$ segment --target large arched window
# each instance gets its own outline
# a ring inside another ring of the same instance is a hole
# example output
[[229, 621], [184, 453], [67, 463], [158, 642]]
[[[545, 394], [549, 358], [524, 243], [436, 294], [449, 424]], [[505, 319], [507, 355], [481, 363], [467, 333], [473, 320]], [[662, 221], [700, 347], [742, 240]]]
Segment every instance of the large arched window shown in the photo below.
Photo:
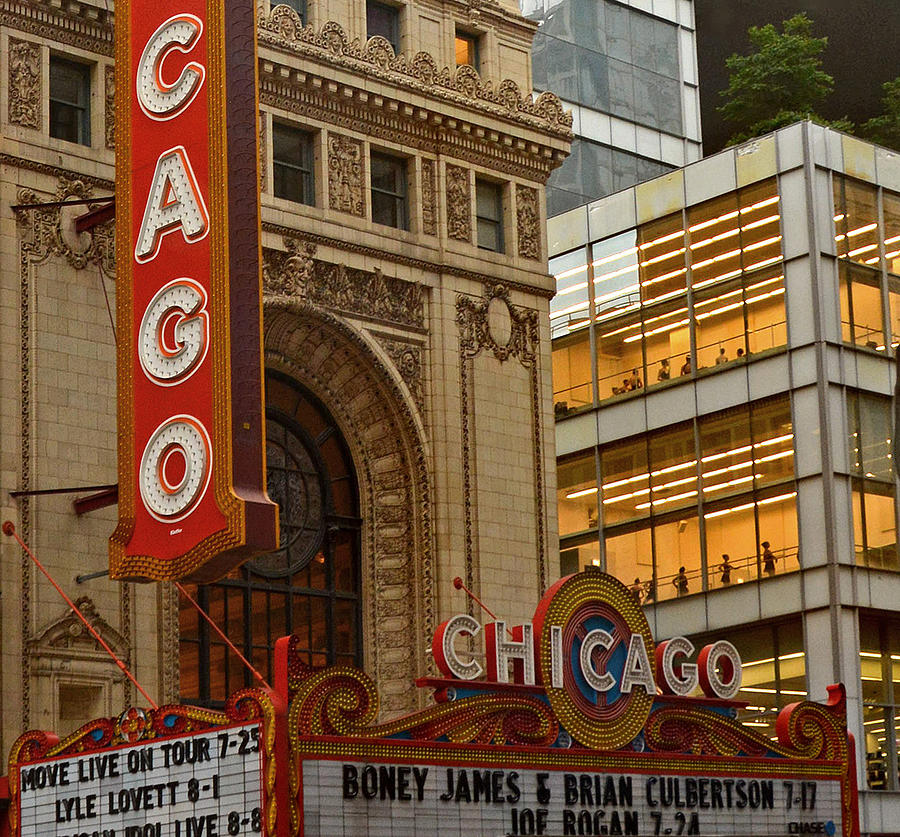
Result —
[[[322, 403], [289, 377], [270, 371], [266, 375], [268, 492], [280, 504], [280, 550], [253, 559], [217, 583], [188, 589], [239, 649], [271, 683], [275, 640], [290, 633], [300, 636], [298, 649], [309, 665], [361, 664], [360, 585], [360, 527], [357, 480], [349, 450], [334, 420]], [[219, 707], [233, 691], [253, 684], [251, 674], [186, 601], [180, 602], [180, 697], [182, 702]]]

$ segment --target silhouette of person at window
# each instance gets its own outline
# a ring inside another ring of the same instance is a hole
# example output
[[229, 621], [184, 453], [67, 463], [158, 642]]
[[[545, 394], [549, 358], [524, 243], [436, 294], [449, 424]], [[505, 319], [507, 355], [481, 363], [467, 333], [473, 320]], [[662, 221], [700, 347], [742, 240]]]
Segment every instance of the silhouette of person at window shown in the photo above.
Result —
[[715, 361], [715, 365], [720, 365], [724, 364], [728, 362], [728, 358], [725, 351], [725, 347], [721, 347]]
[[637, 369], [633, 369], [631, 377], [627, 379], [627, 391], [633, 391], [642, 388], [643, 384]]
[[680, 371], [680, 375], [690, 375], [692, 371], [691, 356], [686, 354], [685, 359]]
[[766, 575], [770, 576], [774, 576], [776, 569], [776, 563], [777, 557], [771, 550], [769, 541], [764, 541], [760, 544], [763, 548], [762, 558], [763, 560], [763, 570]]
[[662, 381], [669, 380], [671, 372], [668, 358], [663, 358], [660, 362], [660, 367], [657, 373], [657, 381]]
[[728, 554], [722, 554], [722, 562], [719, 568], [721, 572], [721, 576], [720, 581], [723, 586], [729, 586], [731, 583], [731, 574], [732, 566], [730, 563], [730, 559]]
[[672, 579], [672, 583], [676, 590], [677, 597], [681, 597], [689, 593], [688, 580], [685, 567], [681, 566], [677, 575]]
[[628, 588], [638, 603], [642, 602], [644, 594], [644, 587], [639, 577], [636, 577], [633, 584]]

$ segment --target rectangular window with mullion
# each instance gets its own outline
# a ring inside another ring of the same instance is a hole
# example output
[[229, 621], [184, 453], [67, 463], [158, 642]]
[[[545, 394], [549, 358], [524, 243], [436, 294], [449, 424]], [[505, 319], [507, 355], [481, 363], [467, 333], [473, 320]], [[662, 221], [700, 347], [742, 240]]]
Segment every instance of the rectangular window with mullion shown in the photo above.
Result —
[[372, 217], [373, 222], [405, 230], [409, 229], [408, 214], [407, 177], [406, 171], [407, 163], [405, 159], [374, 152], [370, 156]]
[[313, 165], [313, 133], [276, 122], [273, 125], [273, 192], [276, 197], [311, 206], [315, 204], [314, 174]]
[[51, 137], [74, 143], [89, 146], [91, 141], [90, 132], [90, 67], [58, 56], [50, 56], [50, 84], [49, 95], [50, 117], [49, 133]]
[[366, 7], [367, 37], [382, 36], [389, 42], [394, 50], [395, 54], [399, 53], [399, 9], [391, 5], [373, 0], [367, 0]]
[[504, 252], [502, 188], [500, 184], [476, 178], [476, 203], [477, 243], [479, 248], [496, 252]]

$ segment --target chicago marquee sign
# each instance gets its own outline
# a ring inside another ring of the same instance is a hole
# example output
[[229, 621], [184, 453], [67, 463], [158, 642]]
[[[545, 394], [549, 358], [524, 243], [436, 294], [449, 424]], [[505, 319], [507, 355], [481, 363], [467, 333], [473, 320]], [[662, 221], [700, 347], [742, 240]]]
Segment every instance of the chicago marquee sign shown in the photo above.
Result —
[[261, 359], [261, 290], [258, 198], [256, 53], [253, 0], [124, 0], [116, 9], [116, 128], [119, 523], [110, 541], [110, 571], [113, 578], [215, 580], [252, 554], [277, 548], [277, 506], [266, 497]]
[[[164, 707], [149, 713], [131, 709], [117, 721], [96, 721], [59, 743], [46, 733], [26, 733], [9, 756], [13, 837], [193, 837], [260, 833], [282, 837], [373, 837], [627, 835], [638, 837], [788, 837], [796, 834], [859, 837], [854, 748], [847, 734], [843, 687], [830, 687], [828, 703], [798, 702], [780, 710], [774, 741], [735, 720], [741, 661], [729, 643], [712, 643], [695, 655], [687, 640], [677, 638], [655, 647], [642, 610], [622, 583], [599, 572], [589, 572], [562, 579], [544, 595], [532, 623], [514, 628], [510, 640], [501, 622], [479, 628], [470, 617], [454, 617], [436, 630], [435, 662], [445, 677], [422, 678], [417, 685], [434, 691], [434, 703], [408, 716], [379, 723], [377, 688], [363, 672], [347, 666], [311, 670], [300, 661], [293, 636], [277, 642], [275, 694], [251, 689], [234, 696], [222, 716], [190, 707]], [[465, 640], [484, 631], [484, 670]]]

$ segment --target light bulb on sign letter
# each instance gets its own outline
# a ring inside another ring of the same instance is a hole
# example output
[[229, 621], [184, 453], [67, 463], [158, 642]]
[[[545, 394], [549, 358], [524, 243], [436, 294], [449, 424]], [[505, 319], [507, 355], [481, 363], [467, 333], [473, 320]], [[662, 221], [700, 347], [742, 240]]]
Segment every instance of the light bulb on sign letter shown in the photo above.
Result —
[[177, 79], [171, 84], [167, 84], [162, 77], [163, 64], [168, 55], [175, 50], [186, 53], [193, 49], [203, 30], [202, 21], [194, 15], [180, 14], [167, 19], [148, 39], [139, 62], [135, 81], [137, 97], [143, 112], [152, 119], [162, 121], [174, 118], [192, 102], [202, 86], [206, 72], [204, 66], [192, 61], [185, 65]]
[[135, 260], [143, 264], [154, 259], [158, 253], [162, 237], [180, 228], [184, 238], [189, 244], [206, 238], [209, 228], [209, 215], [186, 151], [183, 146], [177, 146], [164, 152], [159, 156], [153, 176], [135, 249]]

